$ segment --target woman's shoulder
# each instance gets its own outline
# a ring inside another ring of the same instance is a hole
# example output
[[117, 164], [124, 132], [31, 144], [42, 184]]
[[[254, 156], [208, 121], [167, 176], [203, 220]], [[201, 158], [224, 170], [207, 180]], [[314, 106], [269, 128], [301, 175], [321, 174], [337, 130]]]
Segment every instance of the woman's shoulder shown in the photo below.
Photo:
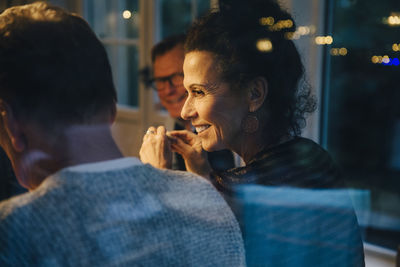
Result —
[[238, 168], [215, 174], [213, 177], [214, 181], [225, 188], [231, 187], [238, 184], [260, 184], [272, 186], [279, 186], [283, 185], [310, 188], [327, 188], [340, 187], [341, 181], [340, 173], [339, 169], [327, 151], [315, 142], [309, 139], [301, 137], [295, 137], [283, 143], [264, 150], [257, 154], [251, 162], [244, 167]]
[[272, 164], [272, 162], [277, 164], [282, 161], [296, 163], [309, 164], [313, 163], [313, 159], [320, 157], [326, 158], [327, 160], [332, 161], [332, 159], [328, 152], [321, 146], [312, 140], [302, 137], [294, 137], [281, 143], [263, 150], [256, 155], [252, 161], [250, 161], [249, 165], [256, 165], [263, 164], [267, 163]]

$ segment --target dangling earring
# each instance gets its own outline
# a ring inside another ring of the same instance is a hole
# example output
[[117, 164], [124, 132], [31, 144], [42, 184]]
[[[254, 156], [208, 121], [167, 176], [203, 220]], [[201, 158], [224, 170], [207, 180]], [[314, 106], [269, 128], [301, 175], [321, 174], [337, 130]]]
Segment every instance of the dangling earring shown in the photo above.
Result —
[[258, 118], [254, 115], [250, 115], [252, 114], [248, 115], [242, 120], [242, 124], [241, 125], [244, 132], [248, 134], [251, 134], [257, 131], [259, 127], [259, 122]]

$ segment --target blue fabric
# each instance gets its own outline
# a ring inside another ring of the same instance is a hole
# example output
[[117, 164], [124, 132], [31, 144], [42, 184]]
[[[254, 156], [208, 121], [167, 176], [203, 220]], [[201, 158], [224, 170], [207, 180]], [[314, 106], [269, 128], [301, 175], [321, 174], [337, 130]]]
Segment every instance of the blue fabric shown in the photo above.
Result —
[[332, 189], [306, 189], [282, 187], [271, 187], [256, 185], [243, 185], [236, 188], [237, 195], [236, 204], [241, 215], [247, 260], [248, 266], [338, 266], [345, 267], [364, 266], [364, 254], [359, 229], [353, 208], [353, 203], [349, 196], [349, 191], [360, 202], [369, 200], [369, 192], [360, 190]]
[[[289, 141], [266, 148], [255, 155], [245, 166], [222, 172], [213, 172], [210, 179], [222, 193], [230, 205], [240, 223], [244, 237], [248, 266], [364, 266], [363, 244], [357, 220], [346, 190], [341, 193], [330, 194], [332, 189], [344, 188], [345, 184], [338, 168], [327, 151], [311, 140], [300, 137], [295, 137]], [[280, 191], [279, 187], [292, 188], [292, 190]], [[242, 187], [247, 188], [251, 193], [242, 192]]]

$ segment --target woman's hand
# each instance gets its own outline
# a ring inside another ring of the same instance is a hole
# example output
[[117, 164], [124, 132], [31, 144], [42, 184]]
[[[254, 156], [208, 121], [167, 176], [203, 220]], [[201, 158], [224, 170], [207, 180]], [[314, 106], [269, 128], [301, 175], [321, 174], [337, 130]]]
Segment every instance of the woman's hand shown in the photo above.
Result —
[[150, 127], [147, 131], [143, 138], [143, 142], [139, 154], [140, 154], [140, 158], [143, 163], [148, 163], [157, 168], [164, 168], [171, 169], [172, 165], [172, 157], [171, 142], [166, 134], [166, 130], [164, 126], [160, 126], [156, 129], [155, 127]]
[[185, 130], [180, 131], [172, 131], [168, 134], [173, 137], [171, 137], [171, 144], [172, 150], [178, 153], [183, 157], [185, 161], [186, 169], [191, 172], [195, 173], [201, 176], [208, 178], [211, 171], [207, 156], [207, 152], [203, 150], [201, 143], [201, 138], [192, 132]]

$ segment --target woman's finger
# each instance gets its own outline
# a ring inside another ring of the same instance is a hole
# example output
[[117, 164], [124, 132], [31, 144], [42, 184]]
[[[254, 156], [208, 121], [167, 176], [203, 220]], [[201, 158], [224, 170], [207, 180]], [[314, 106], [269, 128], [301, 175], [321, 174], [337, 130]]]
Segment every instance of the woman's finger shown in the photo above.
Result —
[[175, 143], [177, 139], [177, 138], [171, 135], [170, 132], [168, 132], [167, 130], [166, 135], [171, 144]]
[[180, 139], [178, 138], [176, 138], [176, 141], [171, 144], [171, 146], [172, 150], [182, 155], [183, 156], [187, 155], [190, 150], [193, 149], [192, 146], [186, 143]]
[[190, 131], [186, 130], [173, 130], [175, 131], [170, 131], [170, 134], [173, 136], [187, 137], [196, 136], [196, 134]]
[[156, 131], [157, 133], [157, 135], [166, 135], [166, 130], [164, 126], [159, 126]]
[[182, 131], [171, 131], [170, 134], [175, 137], [182, 140], [183, 141], [188, 144], [191, 145], [195, 144], [198, 140], [199, 137], [195, 134], [189, 131], [185, 130], [180, 130]]

